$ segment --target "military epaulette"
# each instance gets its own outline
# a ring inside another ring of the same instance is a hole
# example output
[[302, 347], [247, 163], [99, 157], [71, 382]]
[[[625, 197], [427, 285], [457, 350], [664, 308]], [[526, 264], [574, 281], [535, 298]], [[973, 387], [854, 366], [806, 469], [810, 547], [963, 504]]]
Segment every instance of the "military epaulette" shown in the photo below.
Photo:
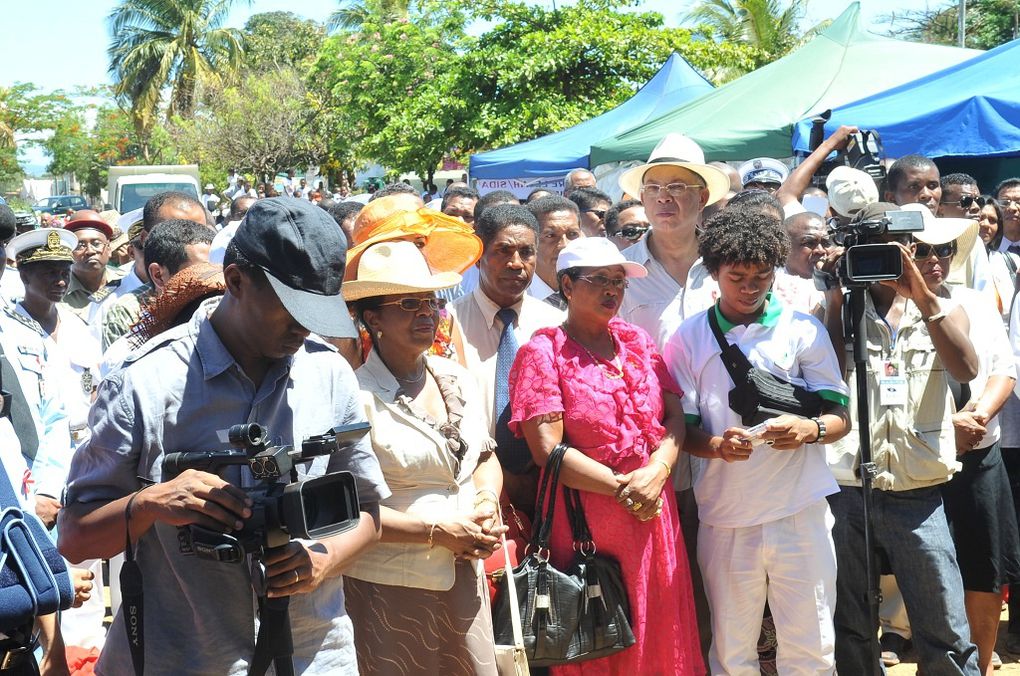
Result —
[[18, 312], [9, 306], [4, 306], [2, 312], [8, 317], [18, 322], [37, 333], [42, 337], [46, 338], [46, 333], [37, 321]]
[[88, 297], [89, 303], [99, 303], [104, 300], [120, 286], [122, 279], [115, 279], [108, 282], [108, 283]]

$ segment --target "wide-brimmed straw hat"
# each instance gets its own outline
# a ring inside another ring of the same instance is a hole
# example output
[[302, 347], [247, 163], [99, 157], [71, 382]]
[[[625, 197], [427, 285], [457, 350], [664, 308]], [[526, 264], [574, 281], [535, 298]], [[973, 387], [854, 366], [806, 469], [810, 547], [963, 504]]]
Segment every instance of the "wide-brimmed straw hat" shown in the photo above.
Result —
[[400, 240], [382, 242], [369, 247], [359, 257], [354, 279], [344, 282], [342, 288], [343, 296], [348, 302], [370, 297], [425, 292], [453, 287], [461, 282], [461, 275], [452, 271], [432, 272], [422, 250], [413, 242]]
[[924, 224], [924, 230], [912, 233], [914, 240], [934, 245], [957, 241], [957, 251], [951, 263], [950, 274], [954, 273], [966, 266], [973, 248], [978, 238], [979, 226], [976, 220], [964, 218], [942, 218], [934, 216], [928, 207], [921, 204], [907, 204], [900, 207], [902, 211], [915, 211], [921, 213]]
[[[348, 250], [345, 280], [352, 280], [355, 276], [361, 255], [371, 246], [387, 241], [406, 240], [418, 243], [430, 269], [435, 272], [451, 272], [462, 273], [473, 265], [481, 256], [483, 248], [481, 240], [475, 235], [472, 227], [461, 220], [427, 208], [418, 208], [413, 210], [399, 209], [387, 213], [377, 208], [372, 209], [373, 202], [360, 212], [356, 220], [353, 235], [354, 246]], [[375, 202], [382, 202], [385, 198], [381, 198]]]
[[730, 192], [730, 179], [719, 169], [705, 163], [704, 153], [696, 142], [682, 134], [671, 133], [666, 135], [652, 151], [646, 164], [632, 168], [620, 176], [619, 184], [623, 192], [639, 199], [644, 174], [652, 168], [658, 166], [674, 166], [686, 169], [701, 177], [709, 191], [709, 195], [706, 206], [712, 204]]

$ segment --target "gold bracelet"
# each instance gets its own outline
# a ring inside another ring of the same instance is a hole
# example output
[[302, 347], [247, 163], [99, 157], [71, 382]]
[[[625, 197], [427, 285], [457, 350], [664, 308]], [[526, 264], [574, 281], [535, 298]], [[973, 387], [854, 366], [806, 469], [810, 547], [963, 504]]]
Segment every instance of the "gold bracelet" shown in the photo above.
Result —
[[427, 538], [427, 542], [429, 549], [433, 549], [434, 545], [433, 537], [435, 529], [438, 524], [437, 520], [430, 525]]
[[653, 461], [658, 463], [665, 467], [667, 472], [667, 478], [671, 475], [671, 471], [672, 471], [671, 467], [663, 461], [662, 461], [658, 459], [653, 459]]
[[[499, 497], [492, 489], [487, 488], [477, 489], [475, 496], [475, 503], [476, 505], [488, 499], [489, 499], [498, 505]], [[479, 495], [487, 494], [491, 496], [491, 498], [487, 498], [479, 499]]]

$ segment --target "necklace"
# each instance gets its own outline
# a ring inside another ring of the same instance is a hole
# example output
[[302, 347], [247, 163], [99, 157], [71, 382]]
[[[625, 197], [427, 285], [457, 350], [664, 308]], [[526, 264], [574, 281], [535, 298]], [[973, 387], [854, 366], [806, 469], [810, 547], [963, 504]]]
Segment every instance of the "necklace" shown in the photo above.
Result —
[[612, 359], [607, 360], [596, 355], [591, 350], [568, 331], [565, 325], [562, 325], [564, 333], [574, 341], [604, 373], [609, 379], [622, 379], [624, 375], [618, 352], [617, 350]]
[[424, 380], [426, 369], [424, 359], [421, 359], [420, 365], [418, 374], [411, 378], [403, 378], [394, 374], [394, 378], [400, 383], [411, 385], [416, 385], [420, 383]]

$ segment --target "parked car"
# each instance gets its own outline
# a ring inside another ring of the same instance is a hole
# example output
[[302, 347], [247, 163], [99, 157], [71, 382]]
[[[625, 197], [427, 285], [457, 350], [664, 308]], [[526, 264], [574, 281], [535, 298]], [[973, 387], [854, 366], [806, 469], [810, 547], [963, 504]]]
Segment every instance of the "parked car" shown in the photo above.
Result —
[[33, 211], [24, 209], [13, 209], [14, 213], [17, 220], [16, 225], [16, 232], [19, 234], [38, 228], [38, 219], [36, 215]]
[[87, 209], [88, 205], [84, 197], [77, 195], [63, 195], [61, 196], [53, 196], [42, 199], [32, 207], [35, 212], [40, 213], [48, 213], [56, 215], [64, 215], [68, 209], [74, 210]]

